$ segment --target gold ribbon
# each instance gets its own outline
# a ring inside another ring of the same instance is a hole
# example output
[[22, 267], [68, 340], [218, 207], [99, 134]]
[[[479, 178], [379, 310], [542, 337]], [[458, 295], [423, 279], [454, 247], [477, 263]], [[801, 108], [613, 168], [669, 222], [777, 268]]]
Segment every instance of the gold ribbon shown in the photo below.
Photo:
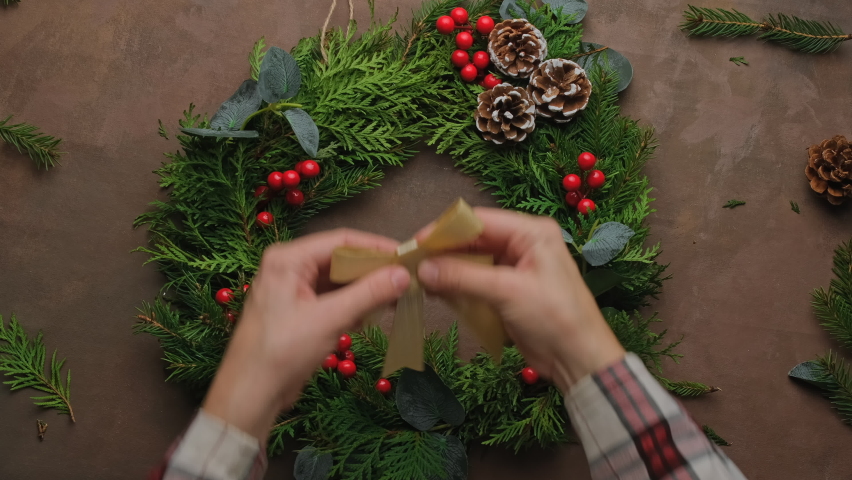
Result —
[[[417, 280], [416, 274], [419, 263], [426, 258], [468, 245], [479, 237], [483, 229], [483, 224], [464, 200], [459, 199], [439, 217], [432, 232], [420, 242], [414, 239], [402, 243], [394, 253], [351, 247], [339, 247], [333, 251], [329, 278], [335, 283], [349, 283], [381, 267], [396, 264], [404, 266], [411, 274], [411, 283], [397, 303], [393, 325], [382, 375], [384, 377], [400, 368], [406, 367], [421, 371], [424, 369], [424, 319], [423, 312], [424, 290]], [[473, 298], [459, 295], [446, 300], [479, 338], [484, 348], [499, 363], [507, 336], [498, 315], [489, 304]], [[453, 255], [458, 258], [484, 264], [493, 264], [493, 257], [485, 255]]]

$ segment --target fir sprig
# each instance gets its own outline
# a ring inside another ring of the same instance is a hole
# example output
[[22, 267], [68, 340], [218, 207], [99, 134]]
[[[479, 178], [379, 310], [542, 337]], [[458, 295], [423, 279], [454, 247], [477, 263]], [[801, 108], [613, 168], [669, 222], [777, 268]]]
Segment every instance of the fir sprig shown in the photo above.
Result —
[[822, 369], [822, 375], [819, 380], [825, 383], [825, 393], [839, 413], [845, 423], [852, 425], [852, 372], [843, 359], [839, 357], [836, 353], [830, 352], [824, 356], [817, 358], [816, 362]]
[[731, 446], [732, 444], [717, 434], [712, 428], [707, 425], [703, 425], [702, 429], [707, 437], [713, 442], [717, 445], [722, 446]]
[[70, 402], [70, 386], [71, 374], [69, 369], [63, 385], [61, 370], [66, 360], [56, 360], [56, 350], [52, 355], [49, 366], [49, 372], [45, 372], [46, 349], [42, 339], [43, 335], [40, 331], [34, 340], [30, 340], [13, 313], [7, 326], [0, 315], [0, 372], [11, 379], [4, 382], [14, 391], [29, 387], [47, 393], [43, 396], [33, 397], [35, 405], [48, 409], [55, 409], [61, 414], [69, 415], [72, 421], [76, 421]]
[[783, 14], [769, 15], [761, 21], [757, 21], [736, 10], [731, 10], [697, 7], [690, 5], [684, 13], [684, 21], [679, 27], [690, 35], [701, 36], [722, 36], [731, 37], [751, 35], [760, 32], [760, 39], [781, 44], [792, 49], [812, 53], [828, 53], [835, 50], [845, 41], [852, 39], [852, 34], [846, 34], [830, 22], [824, 22], [802, 19], [798, 17]]
[[21, 153], [26, 152], [36, 163], [37, 167], [48, 169], [59, 163], [59, 159], [63, 153], [58, 150], [62, 140], [38, 131], [38, 127], [27, 123], [9, 124], [12, 117], [11, 115], [0, 122], [0, 139], [13, 146]]
[[821, 324], [830, 334], [846, 348], [852, 349], [852, 239], [841, 245], [835, 250], [833, 271], [835, 278], [831, 280], [828, 290], [817, 288], [812, 293], [812, 305]]

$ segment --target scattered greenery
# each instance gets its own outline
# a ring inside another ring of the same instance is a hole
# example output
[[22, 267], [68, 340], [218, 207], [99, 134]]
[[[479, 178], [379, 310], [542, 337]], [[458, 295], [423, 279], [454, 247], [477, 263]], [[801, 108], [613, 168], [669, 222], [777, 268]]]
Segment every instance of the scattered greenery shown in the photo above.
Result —
[[734, 63], [738, 66], [745, 65], [749, 65], [749, 63], [744, 59], [745, 58], [741, 56], [739, 57], [731, 57], [729, 60]]
[[4, 382], [13, 392], [28, 387], [47, 393], [43, 396], [32, 397], [36, 406], [57, 410], [60, 414], [69, 415], [72, 421], [76, 421], [70, 402], [70, 371], [68, 369], [64, 385], [61, 372], [65, 359], [57, 361], [55, 350], [50, 361], [49, 372], [45, 372], [46, 351], [41, 332], [31, 341], [13, 314], [8, 325], [0, 318], [0, 372], [11, 379]]
[[732, 444], [721, 437], [710, 427], [704, 424], [702, 428], [707, 437], [717, 445], [722, 446], [731, 446]]
[[798, 214], [800, 214], [800, 210], [799, 206], [796, 201], [795, 203], [794, 201], [790, 200], [791, 210]]
[[49, 169], [59, 163], [59, 159], [63, 153], [59, 151], [59, 146], [62, 140], [38, 131], [38, 127], [27, 123], [9, 124], [12, 117], [11, 115], [0, 122], [0, 139], [13, 146], [21, 153], [26, 152], [29, 157], [34, 160], [38, 168]]
[[723, 204], [723, 208], [727, 208], [732, 209], [738, 206], [745, 205], [746, 203], [745, 201], [737, 200], [732, 199], [728, 201], [724, 206]]
[[783, 14], [768, 15], [761, 21], [757, 21], [736, 10], [731, 10], [697, 7], [690, 5], [684, 13], [684, 21], [679, 27], [690, 35], [701, 36], [724, 36], [728, 37], [745, 36], [760, 33], [759, 39], [778, 43], [792, 49], [812, 53], [829, 53], [838, 48], [842, 42], [852, 39], [852, 34], [846, 34], [832, 23], [807, 20]]
[[8, 6], [12, 4], [20, 3], [20, 0], [3, 0], [3, 4], [4, 6]]

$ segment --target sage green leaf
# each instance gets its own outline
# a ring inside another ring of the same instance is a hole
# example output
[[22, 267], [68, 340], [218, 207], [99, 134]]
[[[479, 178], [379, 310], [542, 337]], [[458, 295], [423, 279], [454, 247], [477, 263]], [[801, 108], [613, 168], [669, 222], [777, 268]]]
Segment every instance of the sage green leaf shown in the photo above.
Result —
[[519, 7], [516, 0], [504, 0], [499, 9], [500, 16], [504, 20], [518, 18], [522, 18], [524, 14], [523, 10]]
[[591, 239], [582, 247], [582, 253], [585, 259], [593, 266], [599, 266], [605, 264], [617, 256], [634, 234], [633, 230], [623, 224], [616, 222], [608, 222], [599, 226], [594, 232]]
[[561, 8], [564, 15], [574, 15], [573, 21], [567, 22], [570, 24], [576, 24], [583, 20], [588, 10], [588, 5], [586, 0], [541, 0], [545, 3], [549, 4], [552, 10], [555, 11]]
[[233, 131], [229, 130], [219, 130], [196, 128], [181, 128], [181, 131], [187, 134], [206, 137], [231, 138], [256, 138], [260, 135], [257, 131], [243, 130], [237, 130]]
[[827, 389], [831, 383], [826, 377], [827, 371], [820, 363], [813, 361], [805, 361], [795, 366], [788, 372], [788, 376], [805, 382], [822, 389]]
[[333, 464], [333, 456], [329, 453], [322, 453], [313, 447], [309, 446], [300, 451], [296, 458], [294, 468], [294, 476], [296, 480], [325, 480], [327, 479]]
[[269, 103], [276, 103], [283, 99], [291, 98], [298, 94], [301, 83], [301, 74], [296, 60], [287, 52], [277, 47], [270, 47], [263, 58], [258, 79], [258, 88], [262, 99]]
[[[632, 66], [628, 59], [612, 48], [607, 49], [597, 53], [576, 58], [576, 62], [586, 70], [590, 70], [594, 65], [600, 65], [606, 70], [616, 74], [619, 80], [617, 91], [620, 92], [627, 88], [632, 80], [634, 74]], [[584, 53], [604, 48], [601, 44], [582, 42], [580, 48], [580, 52]]]
[[570, 233], [566, 230], [561, 228], [563, 240], [567, 243], [573, 244], [574, 242], [573, 238]]
[[396, 392], [396, 403], [401, 417], [415, 428], [421, 431], [427, 431], [436, 425], [440, 419], [452, 425], [460, 425], [464, 420], [465, 415], [463, 407], [450, 389], [442, 382], [440, 378], [431, 368], [427, 367], [425, 371], [421, 372], [407, 368], [403, 370], [399, 380]]
[[466, 480], [468, 471], [468, 461], [464, 445], [455, 435], [442, 435], [435, 433], [430, 434], [439, 441], [442, 445], [443, 466], [447, 476], [442, 477], [443, 480]]
[[319, 135], [318, 129], [315, 123], [308, 113], [301, 109], [297, 108], [292, 108], [283, 113], [289, 122], [295, 134], [298, 141], [306, 153], [311, 157], [315, 157], [318, 153]]
[[616, 287], [624, 282], [626, 278], [609, 269], [595, 269], [585, 274], [583, 278], [587, 286], [595, 297], [596, 297]]
[[248, 117], [259, 109], [262, 102], [256, 81], [250, 79], [243, 82], [234, 94], [220, 106], [218, 110], [211, 119], [210, 124], [211, 128], [215, 130], [240, 130]]

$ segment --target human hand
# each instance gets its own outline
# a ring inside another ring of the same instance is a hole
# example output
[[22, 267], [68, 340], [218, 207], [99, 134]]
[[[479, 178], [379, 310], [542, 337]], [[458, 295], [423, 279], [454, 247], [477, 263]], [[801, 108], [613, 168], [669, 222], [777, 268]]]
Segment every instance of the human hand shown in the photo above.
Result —
[[[529, 364], [543, 376], [552, 379], [563, 392], [583, 377], [622, 359], [625, 352], [606, 322], [566, 246], [558, 224], [549, 217], [536, 217], [498, 209], [475, 208], [475, 213], [484, 223], [484, 233], [470, 247], [471, 253], [489, 253], [495, 256], [495, 266], [487, 266], [449, 257], [435, 257], [421, 262], [418, 271], [419, 280], [430, 292], [447, 295], [465, 294], [481, 299], [493, 305], [501, 315], [508, 335], [514, 341]], [[428, 231], [428, 227], [416, 237], [421, 238]]]
[[384, 237], [350, 230], [342, 229], [305, 236], [285, 244], [276, 244], [266, 249], [226, 353], [203, 405], [205, 411], [265, 442], [277, 413], [295, 403], [302, 388], [326, 356], [334, 349], [341, 334], [356, 327], [360, 319], [374, 309], [397, 299], [406, 289], [410, 281], [408, 270], [398, 265], [382, 268], [346, 286], [333, 290], [328, 275], [332, 251], [339, 246], [349, 246], [388, 251], [394, 251], [399, 242]]

